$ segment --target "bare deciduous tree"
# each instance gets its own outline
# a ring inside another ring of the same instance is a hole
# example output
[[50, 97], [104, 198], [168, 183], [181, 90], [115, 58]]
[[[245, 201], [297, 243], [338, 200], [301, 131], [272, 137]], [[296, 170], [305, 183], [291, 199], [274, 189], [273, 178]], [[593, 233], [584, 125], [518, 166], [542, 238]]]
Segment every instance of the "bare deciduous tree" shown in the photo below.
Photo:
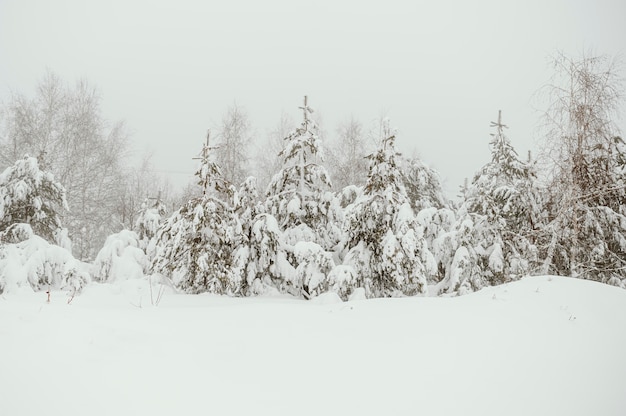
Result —
[[42, 167], [54, 173], [56, 179], [65, 186], [70, 210], [61, 221], [68, 227], [75, 255], [82, 259], [89, 259], [97, 252], [107, 235], [119, 229], [119, 220], [115, 214], [116, 196], [123, 187], [122, 163], [126, 156], [128, 135], [124, 123], [120, 122], [111, 125], [101, 115], [100, 96], [96, 89], [84, 81], [79, 81], [73, 88], [67, 85], [57, 76], [49, 71], [38, 85], [34, 97], [15, 93], [4, 108], [4, 130], [1, 135], [3, 143], [0, 152], [0, 162], [4, 168], [26, 154], [37, 157]]
[[545, 91], [550, 105], [545, 114], [547, 138], [545, 154], [552, 169], [550, 180], [550, 198], [548, 206], [551, 221], [547, 228], [549, 232], [544, 241], [546, 248], [544, 270], [599, 280], [608, 281], [617, 276], [626, 276], [626, 254], [622, 247], [626, 237], [624, 210], [625, 194], [625, 148], [614, 121], [623, 103], [622, 85], [619, 79], [615, 61], [606, 56], [584, 56], [577, 60], [559, 53], [554, 60], [555, 76]]
[[366, 156], [371, 150], [361, 122], [353, 117], [339, 125], [337, 129], [337, 135], [336, 139], [330, 146], [330, 151], [327, 155], [327, 161], [335, 189], [339, 190], [349, 185], [364, 185], [368, 174], [368, 163]]
[[267, 133], [266, 140], [258, 146], [256, 153], [255, 160], [256, 175], [258, 180], [258, 188], [262, 194], [274, 175], [280, 171], [284, 161], [278, 156], [285, 146], [285, 142], [284, 138], [288, 136], [290, 132], [295, 129], [295, 123], [292, 117], [283, 111], [279, 121], [274, 128]]
[[251, 123], [247, 114], [243, 108], [234, 103], [227, 111], [223, 117], [218, 132], [215, 153], [217, 162], [220, 166], [225, 179], [235, 186], [241, 185], [247, 176], [249, 168], [248, 163], [249, 162], [248, 149], [252, 140]]

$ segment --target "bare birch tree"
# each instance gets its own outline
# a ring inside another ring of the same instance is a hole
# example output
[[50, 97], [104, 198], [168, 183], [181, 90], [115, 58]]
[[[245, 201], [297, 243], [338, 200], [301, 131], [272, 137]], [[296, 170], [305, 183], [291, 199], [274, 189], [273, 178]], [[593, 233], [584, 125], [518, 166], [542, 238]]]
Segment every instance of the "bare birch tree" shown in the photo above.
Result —
[[58, 76], [49, 72], [44, 76], [32, 98], [22, 94], [15, 93], [4, 108], [4, 130], [1, 134], [0, 162], [4, 168], [27, 154], [37, 157], [42, 168], [51, 171], [57, 180], [66, 188], [69, 211], [61, 221], [68, 227], [75, 255], [82, 259], [89, 259], [95, 255], [109, 233], [120, 230], [120, 220], [115, 214], [116, 196], [123, 186], [123, 173], [121, 168], [127, 152], [127, 132], [123, 122], [110, 124], [101, 115], [100, 96], [97, 90], [85, 81], [80, 81], [73, 87], [66, 85]]
[[340, 190], [349, 185], [355, 185], [359, 186], [364, 185], [367, 179], [369, 165], [366, 157], [370, 152], [372, 146], [368, 146], [369, 142], [366, 138], [362, 123], [353, 117], [348, 120], [340, 124], [336, 131], [337, 135], [335, 141], [329, 145], [331, 151], [327, 153], [327, 161], [335, 189]]
[[225, 179], [235, 186], [239, 186], [245, 179], [248, 175], [249, 169], [249, 156], [248, 152], [252, 139], [251, 123], [247, 114], [243, 108], [234, 103], [227, 111], [223, 117], [218, 132], [215, 153], [217, 162], [221, 167]]
[[626, 149], [614, 121], [623, 104], [622, 82], [618, 75], [616, 62], [606, 56], [584, 56], [577, 60], [559, 53], [554, 60], [555, 77], [545, 91], [549, 101], [549, 107], [545, 114], [547, 137], [545, 153], [552, 168], [548, 206], [550, 221], [546, 228], [544, 273], [551, 272], [610, 282], [621, 285], [626, 274], [626, 221], [625, 212]]

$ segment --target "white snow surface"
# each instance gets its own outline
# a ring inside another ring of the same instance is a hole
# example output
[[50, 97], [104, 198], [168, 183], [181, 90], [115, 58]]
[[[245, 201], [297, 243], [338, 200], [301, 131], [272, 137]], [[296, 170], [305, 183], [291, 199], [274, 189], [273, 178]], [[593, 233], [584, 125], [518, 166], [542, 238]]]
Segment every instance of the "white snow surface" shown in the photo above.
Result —
[[323, 295], [310, 303], [280, 295], [246, 298], [175, 294], [168, 290], [158, 307], [152, 306], [146, 280], [129, 280], [111, 284], [91, 284], [68, 305], [66, 292], [53, 292], [49, 304], [43, 292], [20, 291], [0, 296], [0, 409], [2, 415], [408, 415], [626, 415], [626, 290], [567, 277], [531, 277], [459, 297], [430, 298], [426, 297], [342, 301], [336, 296]]

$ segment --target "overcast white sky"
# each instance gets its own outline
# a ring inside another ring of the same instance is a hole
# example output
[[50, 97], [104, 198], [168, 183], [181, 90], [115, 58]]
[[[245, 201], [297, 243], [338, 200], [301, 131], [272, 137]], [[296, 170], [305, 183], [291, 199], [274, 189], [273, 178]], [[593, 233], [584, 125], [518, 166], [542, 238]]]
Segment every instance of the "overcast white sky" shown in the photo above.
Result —
[[415, 149], [424, 161], [440, 171], [452, 196], [466, 175], [471, 177], [489, 158], [490, 123], [501, 108], [508, 135], [521, 154], [536, 147], [537, 103], [532, 96], [549, 78], [548, 56], [558, 50], [575, 56], [588, 48], [607, 55], [626, 54], [626, 0], [428, 1], [388, 0], [384, 1], [296, 0], [167, 1], [0, 0], [0, 99], [7, 99], [12, 89], [31, 94], [47, 67], [70, 83], [84, 77], [101, 90], [105, 118], [112, 120], [125, 119], [133, 132], [132, 140], [137, 150], [154, 149], [153, 161], [159, 170], [184, 173], [171, 174], [173, 183], [183, 184], [192, 176], [196, 163], [190, 159], [199, 152], [207, 128], [217, 124], [228, 106], [235, 101], [246, 109], [260, 138], [278, 123], [283, 110], [298, 120], [302, 95], [308, 94], [312, 106], [322, 115], [324, 128], [332, 135], [338, 123], [353, 115], [366, 124], [384, 112], [399, 130], [398, 149], [409, 154]]

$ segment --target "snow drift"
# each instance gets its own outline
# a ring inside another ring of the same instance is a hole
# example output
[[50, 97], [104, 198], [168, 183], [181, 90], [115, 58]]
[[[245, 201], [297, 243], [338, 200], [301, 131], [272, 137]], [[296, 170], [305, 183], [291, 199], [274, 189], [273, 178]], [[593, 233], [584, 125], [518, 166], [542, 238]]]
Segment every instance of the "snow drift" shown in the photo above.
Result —
[[624, 415], [626, 411], [626, 290], [584, 280], [555, 277], [532, 277], [460, 297], [381, 299], [341, 302], [335, 294], [308, 302], [278, 295], [244, 298], [167, 293], [158, 309], [145, 304], [146, 281], [128, 280], [112, 284], [90, 285], [69, 306], [53, 293], [51, 304], [45, 302], [45, 294], [24, 292], [0, 297], [0, 353], [3, 360], [0, 376], [0, 413], [7, 415], [109, 415], [113, 414], [258, 415], [406, 415]]

